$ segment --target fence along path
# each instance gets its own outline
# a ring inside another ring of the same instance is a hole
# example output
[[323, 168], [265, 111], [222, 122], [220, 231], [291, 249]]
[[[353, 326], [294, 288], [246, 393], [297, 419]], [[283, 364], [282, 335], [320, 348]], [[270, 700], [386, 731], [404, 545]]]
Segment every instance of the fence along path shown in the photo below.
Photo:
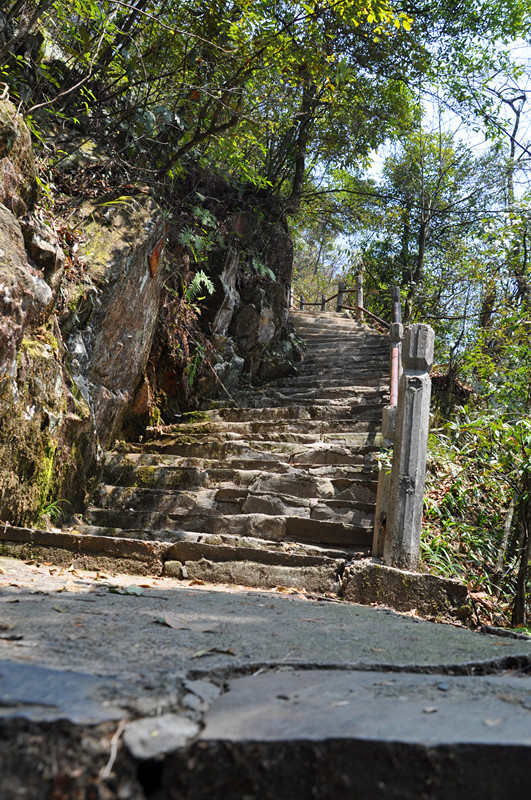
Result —
[[380, 449], [382, 410], [389, 397], [389, 349], [387, 336], [334, 312], [314, 313], [294, 309], [292, 317], [298, 333], [306, 341], [306, 355], [296, 375], [273, 382], [238, 398], [241, 408], [227, 407], [205, 412], [202, 418], [152, 431], [148, 442], [128, 446], [127, 451], [106, 453], [103, 481], [84, 517], [85, 523], [81, 532], [161, 541], [172, 544], [165, 552], [165, 572], [174, 576], [265, 587], [286, 586], [321, 592], [339, 591], [342, 571], [349, 561], [371, 554], [377, 485], [377, 455]]

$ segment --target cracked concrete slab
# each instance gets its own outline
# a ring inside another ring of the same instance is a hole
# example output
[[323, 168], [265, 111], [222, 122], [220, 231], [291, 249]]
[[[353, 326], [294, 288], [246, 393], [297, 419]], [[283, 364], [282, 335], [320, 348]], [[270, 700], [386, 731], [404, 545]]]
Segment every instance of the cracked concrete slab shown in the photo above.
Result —
[[22, 718], [37, 722], [46, 722], [62, 719], [81, 725], [89, 725], [121, 719], [125, 712], [108, 702], [99, 700], [95, 696], [99, 687], [105, 686], [108, 690], [108, 681], [86, 673], [64, 670], [51, 669], [33, 664], [16, 664], [11, 661], [0, 661], [0, 718]]
[[[3, 796], [32, 800], [68, 790], [71, 796], [132, 800], [216, 800], [317, 798], [324, 800], [348, 790], [356, 796], [404, 800], [517, 796], [527, 777], [531, 740], [531, 639], [514, 639], [431, 622], [389, 611], [286, 590], [260, 591], [236, 587], [220, 587], [162, 577], [100, 574], [0, 558], [0, 785]], [[502, 780], [504, 786], [511, 780], [509, 795], [487, 791]], [[392, 794], [400, 781], [404, 791]]]
[[227, 692], [215, 702], [206, 717], [206, 725], [200, 737], [202, 741], [280, 741], [303, 740], [318, 741], [341, 738], [393, 741], [434, 745], [464, 743], [498, 743], [531, 746], [531, 676], [492, 676], [488, 677], [444, 676], [408, 673], [313, 670], [284, 670], [230, 680]]

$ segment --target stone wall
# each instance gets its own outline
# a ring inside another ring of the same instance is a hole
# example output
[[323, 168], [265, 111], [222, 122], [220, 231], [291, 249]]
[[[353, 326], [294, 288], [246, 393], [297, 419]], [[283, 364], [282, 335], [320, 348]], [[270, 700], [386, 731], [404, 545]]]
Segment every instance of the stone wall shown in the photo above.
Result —
[[65, 254], [54, 231], [36, 208], [36, 168], [28, 130], [10, 102], [0, 103], [0, 520], [18, 524], [44, 524], [61, 508], [66, 512], [80, 509], [98, 473], [101, 455], [119, 431], [130, 400], [145, 367], [155, 329], [162, 274], [158, 268], [165, 229], [159, 209], [151, 200], [135, 201], [111, 209], [88, 203], [78, 210], [76, 220], [82, 232], [78, 256], [79, 270], [65, 269]]
[[[227, 397], [241, 379], [264, 380], [289, 372], [300, 355], [288, 322], [287, 293], [292, 267], [292, 245], [284, 218], [268, 195], [242, 194], [222, 178], [191, 169], [188, 178], [166, 197], [164, 215], [145, 187], [127, 194], [75, 193], [76, 175], [97, 169], [109, 159], [104, 146], [85, 142], [76, 149], [76, 158], [62, 158], [60, 169], [74, 189], [60, 218], [37, 205], [37, 172], [29, 131], [9, 101], [0, 102], [0, 465], [0, 520], [19, 525], [48, 524], [60, 508], [65, 515], [82, 509], [99, 473], [103, 451], [120, 435], [139, 435], [162, 407], [179, 414], [206, 398]], [[168, 336], [158, 323], [172, 327], [175, 319], [163, 313], [172, 274], [178, 291], [187, 268], [189, 276], [203, 268], [213, 282], [216, 291], [196, 302], [201, 311], [190, 312], [195, 303], [181, 303], [184, 338], [180, 361], [167, 348]], [[194, 262], [190, 249], [183, 245], [183, 231], [196, 225], [195, 232], [206, 229], [211, 240], [202, 257]], [[192, 394], [186, 383], [196, 334], [210, 356], [203, 362], [200, 357]]]

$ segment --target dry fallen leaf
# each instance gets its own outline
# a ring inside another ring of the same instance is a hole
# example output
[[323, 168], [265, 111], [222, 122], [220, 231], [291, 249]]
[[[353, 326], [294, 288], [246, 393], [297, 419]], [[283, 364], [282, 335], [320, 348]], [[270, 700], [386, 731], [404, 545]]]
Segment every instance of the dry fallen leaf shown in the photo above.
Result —
[[486, 718], [484, 719], [483, 720], [483, 724], [488, 727], [494, 727], [498, 725], [502, 722], [502, 718], [496, 718], [488, 719], [490, 718]]
[[428, 714], [436, 713], [438, 710], [438, 708], [433, 706], [428, 706], [423, 709], [423, 713]]
[[173, 629], [180, 630], [189, 630], [193, 632], [207, 633], [211, 633], [215, 632], [217, 628], [216, 624], [208, 621], [198, 621], [185, 619], [174, 614], [168, 613], [163, 616], [159, 616], [154, 619], [155, 622]]
[[114, 593], [124, 595], [128, 595], [139, 596], [143, 594], [144, 590], [139, 586], [135, 585], [131, 585], [124, 587], [113, 585], [108, 588], [109, 593]]
[[192, 579], [189, 584], [190, 586], [199, 585], [206, 585], [206, 582], [200, 579]]
[[198, 651], [191, 656], [192, 659], [198, 658], [217, 653], [222, 654], [228, 654], [234, 656], [236, 655], [235, 651], [230, 648], [223, 649], [223, 648], [214, 647], [207, 650]]

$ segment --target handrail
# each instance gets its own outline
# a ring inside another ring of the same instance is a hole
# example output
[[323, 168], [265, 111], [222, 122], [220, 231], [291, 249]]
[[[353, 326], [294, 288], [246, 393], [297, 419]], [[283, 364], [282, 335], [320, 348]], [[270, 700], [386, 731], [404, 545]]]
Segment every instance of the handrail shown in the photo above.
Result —
[[390, 365], [390, 399], [389, 406], [396, 407], [398, 403], [398, 389], [401, 367], [401, 340], [402, 336], [400, 294], [400, 288], [395, 286], [391, 289], [392, 303], [392, 311], [393, 325], [390, 326], [391, 340]]
[[[304, 299], [304, 295], [300, 295], [299, 302], [299, 309], [303, 310], [305, 306], [320, 306], [323, 311], [325, 310], [325, 304], [341, 296], [342, 300], [342, 294], [355, 292], [356, 288], [350, 288], [346, 286], [326, 299], [323, 295], [320, 302], [309, 302]], [[339, 311], [343, 308], [347, 308], [347, 306], [342, 303], [337, 308]], [[292, 297], [290, 291], [290, 299], [291, 307], [295, 307], [292, 302]], [[341, 286], [341, 281], [339, 285]]]
[[358, 309], [365, 314], [382, 326], [390, 330], [391, 324], [370, 311], [363, 306], [358, 306], [358, 308], [346, 305], [343, 305], [343, 308], [348, 310], [357, 311]]
[[[322, 296], [320, 301], [314, 302], [305, 300], [304, 295], [300, 295], [298, 305], [299, 309], [303, 311], [305, 307], [320, 307], [321, 311], [325, 311], [327, 303], [337, 298], [336, 310], [339, 312], [344, 309], [354, 311], [358, 321], [363, 321], [363, 316], [366, 315], [383, 327], [389, 329], [391, 324], [366, 308], [363, 303], [363, 279], [362, 275], [358, 275], [356, 279], [356, 287], [349, 287], [341, 280], [338, 285], [338, 291], [334, 294], [328, 297]], [[393, 322], [397, 321], [396, 315], [400, 316], [400, 293], [397, 287], [393, 287], [392, 291], [393, 307]], [[352, 306], [345, 303], [343, 299], [345, 294], [355, 294], [356, 296], [356, 305]], [[290, 307], [297, 307], [293, 302], [292, 292], [290, 288], [289, 295]], [[394, 290], [396, 288], [398, 292], [398, 301], [397, 301]]]

